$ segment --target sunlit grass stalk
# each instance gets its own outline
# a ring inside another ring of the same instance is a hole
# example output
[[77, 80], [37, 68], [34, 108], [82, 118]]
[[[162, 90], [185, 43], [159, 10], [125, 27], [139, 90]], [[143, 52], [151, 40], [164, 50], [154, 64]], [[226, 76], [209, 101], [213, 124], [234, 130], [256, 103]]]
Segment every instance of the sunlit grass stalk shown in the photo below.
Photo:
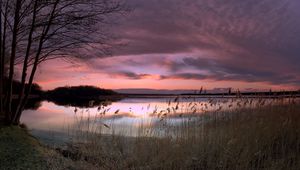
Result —
[[[168, 109], [162, 111], [157, 109], [151, 115], [159, 119], [150, 120], [150, 124], [140, 123], [136, 137], [128, 137], [125, 131], [118, 134], [114, 131], [115, 127], [113, 122], [109, 125], [103, 124], [101, 119], [105, 117], [106, 112], [104, 108], [93, 119], [79, 116], [76, 125], [78, 129], [75, 130], [78, 140], [75, 142], [82, 141], [86, 142], [80, 145], [80, 150], [83, 160], [99, 168], [110, 169], [296, 169], [300, 167], [300, 108], [299, 99], [295, 98], [280, 98], [270, 99], [260, 97], [256, 99], [252, 98], [243, 98], [240, 97], [224, 101], [211, 98], [206, 102], [200, 102], [194, 101], [181, 105], [180, 100], [184, 100], [179, 97], [173, 100], [168, 102]], [[111, 132], [111, 135], [103, 135], [103, 128]], [[173, 122], [176, 117], [182, 120], [179, 124]], [[196, 103], [197, 107], [196, 110], [202, 111], [202, 114], [194, 113]], [[186, 113], [190, 116], [185, 117]]]

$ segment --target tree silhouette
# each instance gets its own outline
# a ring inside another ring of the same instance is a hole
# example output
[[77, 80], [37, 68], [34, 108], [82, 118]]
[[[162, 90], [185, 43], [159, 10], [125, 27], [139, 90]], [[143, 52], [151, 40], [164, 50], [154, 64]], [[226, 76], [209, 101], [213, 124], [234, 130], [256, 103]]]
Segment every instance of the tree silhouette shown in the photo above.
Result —
[[[121, 16], [128, 10], [125, 4], [119, 0], [0, 0], [0, 54], [1, 58], [0, 63], [0, 100], [0, 114], [6, 113], [5, 118], [7, 124], [19, 124], [20, 116], [31, 93], [33, 83], [36, 71], [40, 63], [50, 59], [75, 57], [84, 58], [94, 56], [99, 56], [108, 55], [112, 46], [109, 42], [112, 36], [105, 29], [116, 16]], [[13, 108], [12, 104], [15, 73], [15, 69], [16, 65], [21, 65], [22, 69], [20, 83], [21, 81], [20, 89], [17, 96], [18, 100], [17, 106]], [[6, 77], [9, 77], [5, 83]]]
[[48, 91], [44, 93], [43, 97], [49, 101], [53, 102], [59, 105], [69, 106], [73, 106], [81, 108], [88, 107], [93, 107], [97, 106], [98, 107], [104, 103], [107, 103], [107, 100], [112, 101], [116, 101], [121, 100], [123, 96], [111, 90], [103, 89], [97, 87], [91, 86], [73, 86], [71, 87], [59, 87], [55, 89]]

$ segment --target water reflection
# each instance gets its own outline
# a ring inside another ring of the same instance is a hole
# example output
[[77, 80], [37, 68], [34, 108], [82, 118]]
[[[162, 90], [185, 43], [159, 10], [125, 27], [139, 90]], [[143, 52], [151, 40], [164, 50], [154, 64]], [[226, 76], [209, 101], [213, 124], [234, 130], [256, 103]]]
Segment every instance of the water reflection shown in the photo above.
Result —
[[[38, 110], [39, 108], [40, 106], [41, 108], [42, 102], [41, 104], [42, 100], [39, 98], [32, 98], [28, 100], [25, 106], [25, 110]], [[12, 101], [12, 108], [17, 108], [18, 102], [18, 101], [19, 100], [15, 99], [13, 100]]]
[[[159, 128], [162, 123], [167, 126], [176, 124], [199, 117], [201, 114], [214, 111], [233, 109], [237, 107], [257, 107], [257, 105], [266, 105], [272, 101], [272, 99], [266, 100], [249, 99], [223, 98], [207, 98], [183, 96], [179, 98], [175, 97], [137, 98], [126, 98], [119, 101], [110, 102], [106, 101], [93, 102], [93, 106], [89, 103], [90, 107], [86, 108], [81, 108], [82, 105], [77, 105], [73, 106], [69, 104], [63, 106], [53, 102], [45, 101], [41, 102], [36, 110], [25, 110], [20, 121], [25, 124], [34, 132], [40, 131], [44, 133], [39, 133], [38, 136], [45, 135], [45, 131], [64, 133], [68, 133], [76, 128], [87, 131], [98, 131], [99, 133], [110, 134], [115, 133], [130, 136], [135, 136], [140, 133], [138, 127], [142, 126], [145, 127], [152, 126], [152, 128]], [[163, 118], [168, 116], [168, 119], [162, 122]]]
[[[35, 110], [25, 110], [20, 121], [27, 125], [32, 130], [38, 130], [63, 132], [67, 132], [77, 124], [79, 119], [83, 120], [89, 118], [89, 120], [93, 120], [98, 125], [102, 126], [106, 125], [114, 128], [115, 133], [123, 131], [130, 132], [135, 131], [135, 127], [142, 125], [147, 126], [151, 124], [155, 124], [156, 121], [159, 122], [161, 118], [159, 115], [165, 114], [168, 110], [173, 108], [174, 119], [178, 119], [176, 113], [180, 114], [188, 112], [187, 108], [190, 102], [200, 102], [205, 103], [209, 100], [200, 98], [180, 98], [180, 104], [176, 104], [174, 97], [156, 98], [128, 98], [113, 102], [95, 102], [93, 106], [88, 108], [80, 108], [82, 105], [73, 106], [69, 105], [62, 106], [52, 102], [44, 101], [40, 103], [40, 107]], [[110, 128], [104, 128], [103, 133], [111, 133]], [[197, 110], [197, 114], [203, 111]], [[178, 109], [174, 110], [176, 106]], [[183, 117], [179, 118], [183, 120]]]
[[87, 108], [94, 107], [102, 105], [109, 105], [113, 102], [115, 102], [121, 100], [121, 98], [117, 98], [113, 97], [115, 98], [103, 99], [93, 100], [81, 98], [61, 98], [49, 98], [48, 101], [57, 104], [55, 105], [66, 106], [71, 106], [81, 108]]

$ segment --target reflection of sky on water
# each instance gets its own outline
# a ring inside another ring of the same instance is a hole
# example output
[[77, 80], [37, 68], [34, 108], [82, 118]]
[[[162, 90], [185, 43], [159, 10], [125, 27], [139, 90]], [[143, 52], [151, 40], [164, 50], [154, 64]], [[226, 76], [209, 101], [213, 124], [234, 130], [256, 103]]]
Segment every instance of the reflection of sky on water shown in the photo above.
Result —
[[160, 126], [161, 122], [161, 116], [167, 113], [168, 119], [163, 123], [172, 124], [178, 124], [204, 112], [222, 109], [228, 109], [229, 107], [233, 108], [240, 104], [241, 106], [246, 101], [250, 103], [248, 100], [242, 101], [237, 100], [233, 102], [233, 99], [217, 98], [213, 99], [203, 98], [189, 98], [183, 97], [179, 98], [179, 102], [175, 101], [175, 98], [129, 98], [116, 102], [111, 103], [111, 105], [104, 107], [97, 106], [92, 108], [88, 108], [82, 109], [73, 107], [59, 106], [50, 102], [42, 102], [42, 106], [37, 110], [26, 110], [22, 116], [21, 122], [26, 124], [30, 130], [50, 131], [61, 132], [68, 132], [77, 128], [89, 131], [98, 131], [102, 133], [109, 134], [114, 133], [132, 136], [137, 135], [140, 126], [156, 128]]
[[[164, 111], [169, 107], [175, 107], [176, 103], [172, 102], [170, 105], [168, 101], [174, 101], [174, 98], [130, 98], [115, 102], [110, 105], [106, 107], [96, 107], [83, 109], [72, 107], [59, 106], [53, 103], [44, 101], [41, 105], [43, 105], [37, 110], [28, 110], [24, 111], [21, 121], [27, 125], [29, 129], [38, 130], [63, 131], [67, 130], [80, 120], [90, 118], [89, 120], [95, 123], [100, 124], [104, 124], [112, 126], [116, 129], [123, 129], [134, 128], [141, 125], [147, 126], [150, 124], [154, 124], [155, 122], [160, 120], [157, 116], [153, 116], [153, 113], [157, 113]], [[207, 99], [196, 98], [194, 99], [185, 99], [181, 98], [178, 112], [184, 112], [183, 108], [188, 105], [188, 103], [192, 101], [203, 102], [207, 101]], [[180, 119], [176, 118], [175, 122], [180, 122]], [[102, 115], [103, 111], [106, 115]]]

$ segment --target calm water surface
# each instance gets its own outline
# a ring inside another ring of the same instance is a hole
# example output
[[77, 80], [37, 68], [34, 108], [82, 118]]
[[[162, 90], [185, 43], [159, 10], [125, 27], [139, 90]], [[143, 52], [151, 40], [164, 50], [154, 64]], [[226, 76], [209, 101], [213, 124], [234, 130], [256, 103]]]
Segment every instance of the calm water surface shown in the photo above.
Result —
[[[154, 112], [158, 113], [169, 108], [176, 107], [177, 103], [178, 102], [174, 102], [175, 97], [159, 97], [155, 98], [127, 98], [116, 102], [108, 103], [107, 107], [102, 106], [100, 110], [99, 106], [95, 106], [87, 108], [79, 108], [71, 106], [61, 106], [51, 102], [45, 101], [41, 102], [41, 106], [36, 110], [25, 110], [22, 117], [21, 122], [26, 124], [30, 129], [49, 130], [53, 130], [60, 131], [73, 124], [76, 123], [76, 119], [83, 117], [95, 118], [95, 116], [99, 117], [101, 113], [102, 113], [106, 110], [105, 114], [101, 118], [107, 123], [113, 120], [117, 124], [131, 125], [145, 121], [151, 119], [155, 119]], [[178, 113], [185, 112], [190, 102], [201, 102], [205, 103], [209, 100], [205, 98], [179, 98]]]
[[115, 133], [130, 136], [136, 136], [138, 132], [138, 127], [143, 126], [153, 126], [159, 123], [163, 114], [168, 113], [168, 123], [174, 124], [182, 122], [202, 114], [204, 112], [227, 108], [233, 102], [229, 102], [233, 99], [217, 98], [212, 99], [208, 98], [192, 97], [183, 96], [179, 98], [173, 97], [138, 98], [126, 98], [116, 102], [107, 103], [107, 106], [95, 106], [88, 108], [78, 108], [71, 106], [62, 106], [46, 101], [41, 102], [40, 107], [35, 110], [25, 110], [22, 116], [21, 122], [26, 124], [33, 135], [42, 138], [57, 138], [61, 139], [66, 138], [66, 134], [73, 130], [79, 126], [83, 129], [89, 131], [95, 131], [95, 129], [100, 127], [101, 129], [100, 133], [110, 134]]

